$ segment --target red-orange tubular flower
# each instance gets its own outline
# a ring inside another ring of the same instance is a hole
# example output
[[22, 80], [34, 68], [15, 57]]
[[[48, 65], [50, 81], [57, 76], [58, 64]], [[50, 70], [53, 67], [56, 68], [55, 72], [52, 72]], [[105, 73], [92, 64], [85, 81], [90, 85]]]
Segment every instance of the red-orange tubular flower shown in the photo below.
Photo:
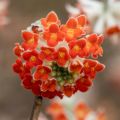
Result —
[[102, 56], [103, 52], [101, 45], [103, 42], [103, 36], [95, 34], [86, 35], [85, 26], [86, 22], [86, 18], [84, 15], [73, 18], [69, 18], [66, 24], [62, 25], [55, 12], [51, 11], [46, 17], [39, 20], [34, 23], [29, 27], [25, 30], [22, 31], [22, 35], [23, 41], [21, 44], [17, 43], [15, 44], [14, 53], [18, 57], [16, 61], [13, 65], [13, 70], [20, 76], [23, 87], [32, 91], [35, 95], [49, 98], [53, 98], [58, 95], [61, 99], [64, 95], [69, 97], [73, 95], [75, 92], [79, 91], [84, 92], [88, 90], [92, 84], [93, 80], [95, 77], [96, 73], [101, 71], [106, 67], [95, 59], [99, 57], [97, 56]]

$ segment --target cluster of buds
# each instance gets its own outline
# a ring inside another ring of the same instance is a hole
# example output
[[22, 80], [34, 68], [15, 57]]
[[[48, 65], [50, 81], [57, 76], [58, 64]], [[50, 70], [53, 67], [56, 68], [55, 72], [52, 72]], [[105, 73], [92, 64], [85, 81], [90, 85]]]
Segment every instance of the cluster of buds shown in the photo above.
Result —
[[104, 110], [94, 111], [87, 106], [86, 104], [81, 102], [76, 105], [73, 109], [73, 110], [69, 112], [65, 112], [67, 111], [63, 105], [57, 102], [52, 102], [48, 107], [46, 111], [47, 111], [47, 112], [52, 118], [52, 120], [72, 120], [70, 119], [74, 120], [72, 119], [77, 120], [107, 120], [107, 118], [104, 112], [102, 111]]
[[22, 44], [16, 43], [14, 50], [15, 55], [18, 57], [16, 61], [13, 65], [13, 70], [20, 76], [22, 85], [27, 89], [31, 90], [35, 95], [49, 98], [53, 98], [58, 95], [61, 99], [64, 95], [69, 97], [78, 91], [84, 92], [87, 91], [92, 84], [93, 80], [95, 77], [96, 73], [104, 69], [104, 65], [96, 60], [98, 56], [102, 56], [103, 52], [101, 45], [103, 42], [103, 36], [95, 34], [86, 35], [86, 31], [85, 27], [86, 23], [86, 18], [84, 15], [73, 18], [74, 17], [69, 18], [65, 25], [61, 23], [56, 13], [52, 11], [46, 17], [39, 20], [34, 23], [29, 27], [25, 30], [22, 31], [23, 40]]

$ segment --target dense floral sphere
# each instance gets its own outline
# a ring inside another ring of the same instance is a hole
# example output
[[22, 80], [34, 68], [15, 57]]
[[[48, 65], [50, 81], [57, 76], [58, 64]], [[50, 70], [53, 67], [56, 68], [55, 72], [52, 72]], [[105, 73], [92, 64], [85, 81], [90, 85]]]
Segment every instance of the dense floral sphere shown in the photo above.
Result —
[[97, 72], [104, 70], [104, 65], [100, 63], [96, 60], [92, 60], [98, 58], [98, 56], [102, 56], [103, 52], [101, 45], [103, 41], [103, 36], [95, 34], [86, 35], [86, 20], [85, 16], [79, 16], [75, 18], [69, 18], [65, 25], [64, 23], [62, 25], [55, 12], [51, 11], [46, 17], [39, 20], [34, 23], [29, 27], [25, 30], [22, 31], [22, 36], [23, 40], [22, 44], [16, 43], [14, 50], [15, 55], [18, 57], [16, 61], [13, 65], [13, 70], [20, 76], [22, 85], [25, 88], [31, 90], [35, 95], [50, 98], [57, 96], [61, 98], [65, 95], [69, 97], [73, 94], [78, 91], [84, 92], [87, 91], [92, 84], [94, 78]]

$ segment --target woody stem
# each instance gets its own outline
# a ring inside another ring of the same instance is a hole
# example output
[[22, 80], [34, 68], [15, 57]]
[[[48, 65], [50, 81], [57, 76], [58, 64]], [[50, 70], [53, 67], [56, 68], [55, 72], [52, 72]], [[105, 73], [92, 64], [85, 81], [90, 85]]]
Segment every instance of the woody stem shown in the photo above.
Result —
[[38, 120], [38, 118], [39, 116], [42, 103], [42, 97], [38, 96], [35, 96], [35, 98], [33, 108], [31, 113], [30, 120]]

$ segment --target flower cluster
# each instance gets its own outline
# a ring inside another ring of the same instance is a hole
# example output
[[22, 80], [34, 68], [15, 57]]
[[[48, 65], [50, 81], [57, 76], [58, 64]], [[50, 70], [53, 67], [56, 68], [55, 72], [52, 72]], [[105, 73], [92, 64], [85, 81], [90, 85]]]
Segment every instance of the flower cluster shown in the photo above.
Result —
[[101, 45], [103, 42], [103, 36], [95, 34], [86, 35], [86, 31], [85, 31], [84, 27], [86, 23], [86, 17], [82, 15], [75, 18], [69, 18], [65, 25], [61, 23], [56, 13], [52, 11], [46, 17], [39, 20], [34, 23], [29, 27], [25, 30], [22, 31], [23, 40], [22, 44], [16, 43], [14, 50], [15, 55], [18, 57], [16, 61], [13, 65], [13, 70], [20, 76], [22, 85], [27, 89], [31, 90], [35, 95], [50, 98], [57, 96], [61, 98], [65, 95], [69, 97], [73, 94], [78, 91], [84, 92], [87, 91], [92, 84], [94, 78], [97, 72], [104, 70], [104, 65], [92, 58], [98, 59], [98, 56], [102, 56], [103, 52]]
[[0, 0], [0, 27], [1, 27], [7, 24], [8, 22], [7, 14], [7, 10], [9, 2], [9, 0]]
[[[57, 102], [52, 102], [48, 107], [46, 111], [47, 111], [47, 112], [52, 118], [52, 120], [72, 120], [70, 119], [74, 120], [72, 119], [77, 120], [107, 120], [107, 118], [104, 112], [103, 111], [103, 110], [98, 111], [94, 111], [87, 106], [86, 104], [81, 102], [74, 107], [72, 111], [68, 112], [67, 113], [65, 107], [61, 104]], [[73, 118], [72, 116], [73, 114]]]

